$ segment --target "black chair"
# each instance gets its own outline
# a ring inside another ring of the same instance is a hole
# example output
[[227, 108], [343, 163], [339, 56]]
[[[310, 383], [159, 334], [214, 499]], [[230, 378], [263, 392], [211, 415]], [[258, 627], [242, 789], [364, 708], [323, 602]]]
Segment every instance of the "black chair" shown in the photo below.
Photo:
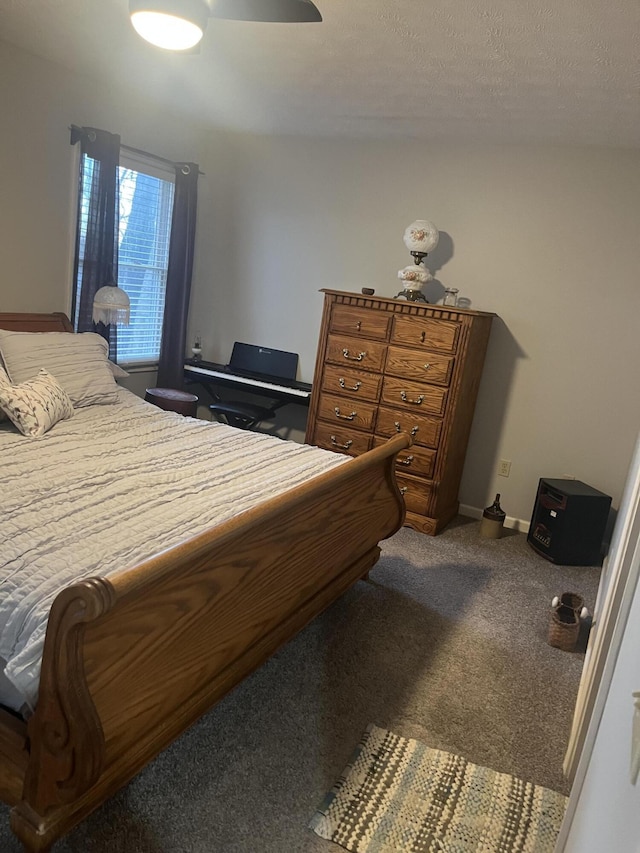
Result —
[[218, 419], [222, 416], [224, 422], [233, 427], [251, 430], [262, 422], [275, 417], [275, 413], [281, 404], [273, 403], [271, 407], [262, 406], [246, 402], [219, 400], [208, 406], [211, 413]]

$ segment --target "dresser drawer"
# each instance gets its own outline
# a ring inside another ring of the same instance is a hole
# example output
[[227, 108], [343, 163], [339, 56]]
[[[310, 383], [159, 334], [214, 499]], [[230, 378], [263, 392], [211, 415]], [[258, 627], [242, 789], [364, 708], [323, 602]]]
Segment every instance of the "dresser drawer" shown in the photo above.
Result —
[[318, 410], [318, 418], [322, 420], [351, 426], [359, 429], [372, 430], [377, 409], [377, 404], [343, 398], [337, 395], [321, 394]]
[[336, 304], [332, 310], [329, 331], [333, 333], [346, 334], [352, 336], [359, 336], [370, 339], [387, 341], [393, 315], [374, 310], [363, 309], [351, 306]]
[[353, 398], [363, 399], [369, 401], [378, 402], [382, 381], [382, 375], [333, 366], [326, 364], [323, 374], [322, 385], [323, 391], [327, 391]]
[[375, 433], [388, 437], [403, 432], [407, 433], [412, 436], [414, 443], [430, 447], [437, 447], [439, 442], [442, 424], [440, 419], [403, 410], [379, 407]]
[[445, 389], [423, 383], [407, 381], [394, 377], [388, 376], [384, 378], [381, 401], [392, 406], [410, 409], [419, 412], [425, 412], [431, 414], [442, 415], [444, 412], [447, 394]]
[[426, 349], [450, 352], [456, 352], [460, 330], [460, 324], [452, 321], [430, 318], [395, 316], [390, 339], [392, 343], [403, 344], [411, 346], [422, 346]]
[[369, 434], [338, 425], [334, 426], [319, 421], [315, 427], [311, 443], [319, 447], [356, 456], [368, 451], [372, 447], [373, 436]]
[[403, 495], [407, 511], [427, 515], [429, 514], [429, 504], [433, 489], [432, 483], [412, 477], [402, 475], [398, 474], [396, 478], [400, 489]]
[[430, 352], [421, 352], [399, 347], [389, 346], [386, 363], [386, 373], [408, 379], [420, 380], [430, 384], [449, 385], [455, 359]]
[[[396, 471], [431, 478], [435, 467], [436, 451], [415, 444], [406, 450], [400, 452], [396, 458]], [[374, 436], [374, 448], [383, 444], [389, 439], [379, 436]]]
[[329, 335], [328, 340], [326, 358], [328, 362], [340, 364], [346, 366], [358, 367], [377, 372], [381, 372], [384, 364], [386, 352], [386, 344], [378, 343], [367, 340], [359, 340], [343, 336]]

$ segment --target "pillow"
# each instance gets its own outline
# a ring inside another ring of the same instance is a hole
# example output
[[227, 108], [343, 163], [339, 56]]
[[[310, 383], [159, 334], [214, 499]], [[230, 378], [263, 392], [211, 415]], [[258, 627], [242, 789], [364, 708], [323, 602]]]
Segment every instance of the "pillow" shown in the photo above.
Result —
[[23, 435], [31, 437], [40, 437], [59, 421], [71, 417], [74, 411], [71, 401], [62, 387], [46, 370], [41, 369], [36, 377], [19, 385], [13, 385], [0, 377], [0, 407]]
[[7, 373], [12, 383], [19, 384], [35, 376], [39, 369], [44, 368], [54, 377], [66, 392], [75, 407], [113, 403], [117, 401], [117, 386], [112, 372], [108, 365], [108, 345], [105, 339], [96, 333], [36, 332], [19, 332], [0, 330], [0, 353]]
[[115, 378], [124, 378], [129, 376], [130, 374], [119, 366], [119, 365], [109, 360], [108, 362], [108, 366], [112, 373]]

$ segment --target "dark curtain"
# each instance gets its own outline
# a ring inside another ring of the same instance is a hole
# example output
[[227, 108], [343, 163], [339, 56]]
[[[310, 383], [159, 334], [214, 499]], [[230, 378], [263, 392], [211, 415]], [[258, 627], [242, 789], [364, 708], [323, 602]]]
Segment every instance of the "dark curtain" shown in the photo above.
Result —
[[197, 202], [198, 165], [191, 163], [176, 164], [175, 190], [170, 242], [163, 327], [157, 382], [158, 387], [182, 388], [186, 338], [186, 332], [194, 254]]
[[116, 283], [118, 270], [118, 236], [119, 214], [118, 171], [120, 152], [120, 136], [99, 129], [86, 127], [72, 127], [71, 132], [71, 144], [81, 143], [81, 163], [80, 186], [81, 190], [90, 173], [88, 159], [92, 160], [93, 168], [87, 215], [87, 226], [83, 257], [81, 285], [79, 295], [77, 291], [80, 242], [80, 218], [82, 203], [82, 193], [79, 199], [75, 265], [73, 314], [76, 320], [77, 332], [95, 331], [102, 335], [109, 343], [111, 359], [116, 359], [117, 333], [115, 325], [94, 324], [92, 319], [93, 301], [96, 292], [104, 285]]

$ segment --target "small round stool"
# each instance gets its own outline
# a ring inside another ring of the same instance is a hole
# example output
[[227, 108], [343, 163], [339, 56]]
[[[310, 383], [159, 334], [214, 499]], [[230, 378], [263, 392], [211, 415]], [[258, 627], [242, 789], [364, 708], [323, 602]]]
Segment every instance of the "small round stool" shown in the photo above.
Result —
[[197, 412], [198, 396], [180, 390], [164, 388], [147, 388], [144, 400], [149, 402], [166, 411], [172, 411], [187, 416], [196, 418]]

